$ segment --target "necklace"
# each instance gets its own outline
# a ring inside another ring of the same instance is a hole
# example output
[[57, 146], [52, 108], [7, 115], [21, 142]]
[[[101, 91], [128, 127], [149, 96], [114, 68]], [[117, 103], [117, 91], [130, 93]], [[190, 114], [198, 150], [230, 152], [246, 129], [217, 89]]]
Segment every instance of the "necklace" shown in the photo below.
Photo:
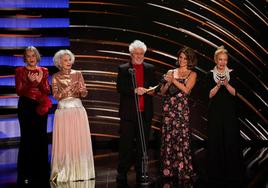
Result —
[[226, 72], [220, 73], [221, 72], [217, 72], [216, 75], [217, 80], [220, 80], [222, 83], [226, 78]]
[[223, 86], [224, 82], [225, 79], [227, 79], [228, 83], [230, 79], [230, 75], [229, 73], [233, 70], [231, 69], [230, 69], [227, 67], [226, 66], [224, 72], [219, 72], [216, 66], [215, 66], [213, 70], [210, 71], [213, 72], [213, 77], [215, 82], [218, 83], [219, 80]]
[[175, 71], [176, 75], [175, 73], [176, 77], [174, 78], [181, 78], [182, 79], [188, 76], [191, 71], [191, 70], [186, 69], [186, 70], [181, 71], [180, 69], [175, 69]]

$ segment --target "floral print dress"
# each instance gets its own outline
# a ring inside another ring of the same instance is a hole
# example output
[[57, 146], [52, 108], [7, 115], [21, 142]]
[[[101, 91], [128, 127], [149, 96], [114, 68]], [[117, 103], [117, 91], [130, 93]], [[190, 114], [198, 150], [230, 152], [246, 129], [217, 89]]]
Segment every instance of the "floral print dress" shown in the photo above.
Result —
[[[189, 116], [189, 112], [188, 95], [181, 91], [176, 94], [172, 97], [169, 93], [164, 97], [163, 106], [163, 116], [161, 134], [162, 132], [161, 155], [161, 172], [163, 177], [176, 177], [180, 179], [189, 179], [194, 175], [193, 171], [192, 158], [190, 148], [190, 139]], [[186, 79], [176, 79], [182, 83], [186, 83]]]

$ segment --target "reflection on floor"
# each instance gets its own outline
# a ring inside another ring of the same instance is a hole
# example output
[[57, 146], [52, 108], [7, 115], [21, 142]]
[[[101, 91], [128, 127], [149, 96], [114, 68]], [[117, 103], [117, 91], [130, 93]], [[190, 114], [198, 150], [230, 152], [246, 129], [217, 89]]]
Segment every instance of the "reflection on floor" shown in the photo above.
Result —
[[[235, 188], [268, 188], [268, 147], [245, 147], [243, 151], [244, 157], [244, 161], [246, 168], [246, 176], [242, 186], [221, 184], [213, 185], [208, 185], [205, 180], [205, 165], [206, 151], [204, 147], [200, 146], [193, 149], [194, 156], [193, 156], [195, 168], [197, 174], [197, 178], [190, 182], [182, 182], [171, 180], [162, 180], [159, 176], [158, 167], [157, 152], [154, 150], [150, 150], [149, 155], [150, 160], [149, 165], [150, 185], [145, 187], [158, 188], [173, 188], [177, 187], [182, 188], [202, 188], [213, 187], [217, 188], [221, 187], [228, 188], [232, 187]], [[83, 181], [64, 183], [57, 183], [47, 182], [47, 184], [43, 183], [39, 185], [31, 186], [32, 187], [57, 188], [116, 188], [117, 186], [115, 179], [116, 175], [116, 169], [118, 158], [118, 154], [116, 151], [106, 150], [103, 150], [95, 152], [95, 159], [96, 179], [89, 181]], [[0, 188], [14, 188], [18, 187], [16, 184], [16, 164], [18, 148], [0, 148]], [[130, 172], [128, 175], [129, 188], [140, 187], [136, 185], [134, 166], [132, 167]], [[23, 187], [29, 187], [29, 185]]]

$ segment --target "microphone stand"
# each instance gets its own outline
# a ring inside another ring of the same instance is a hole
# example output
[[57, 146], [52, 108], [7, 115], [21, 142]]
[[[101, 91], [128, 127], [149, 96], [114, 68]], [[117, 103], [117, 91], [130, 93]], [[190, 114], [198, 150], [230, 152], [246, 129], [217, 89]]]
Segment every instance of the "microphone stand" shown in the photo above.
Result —
[[139, 132], [141, 141], [142, 153], [142, 171], [141, 173], [143, 180], [141, 183], [141, 185], [149, 185], [148, 168], [148, 160], [147, 149], [145, 139], [144, 131], [143, 122], [141, 114], [142, 113], [138, 110], [139, 106], [139, 100], [138, 96], [135, 92], [135, 88], [137, 88], [136, 77], [136, 70], [134, 69], [129, 69], [129, 73], [131, 74], [133, 89], [134, 87], [134, 95], [136, 110], [138, 122]]

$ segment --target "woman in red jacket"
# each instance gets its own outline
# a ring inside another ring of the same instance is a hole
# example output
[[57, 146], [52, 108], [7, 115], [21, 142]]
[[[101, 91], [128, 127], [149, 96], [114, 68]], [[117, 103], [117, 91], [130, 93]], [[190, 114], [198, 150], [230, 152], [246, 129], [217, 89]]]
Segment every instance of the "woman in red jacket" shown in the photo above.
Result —
[[50, 90], [48, 79], [49, 74], [47, 68], [36, 66], [40, 60], [40, 55], [38, 51], [35, 47], [31, 46], [25, 49], [24, 58], [25, 66], [17, 68], [15, 77], [16, 79], [16, 92], [19, 96], [18, 107], [18, 117], [20, 125], [20, 133], [21, 133], [18, 157], [18, 175], [17, 180], [19, 184], [26, 184], [43, 182], [48, 180], [49, 174], [47, 139], [47, 122], [48, 110], [51, 106], [51, 102], [48, 97]]

